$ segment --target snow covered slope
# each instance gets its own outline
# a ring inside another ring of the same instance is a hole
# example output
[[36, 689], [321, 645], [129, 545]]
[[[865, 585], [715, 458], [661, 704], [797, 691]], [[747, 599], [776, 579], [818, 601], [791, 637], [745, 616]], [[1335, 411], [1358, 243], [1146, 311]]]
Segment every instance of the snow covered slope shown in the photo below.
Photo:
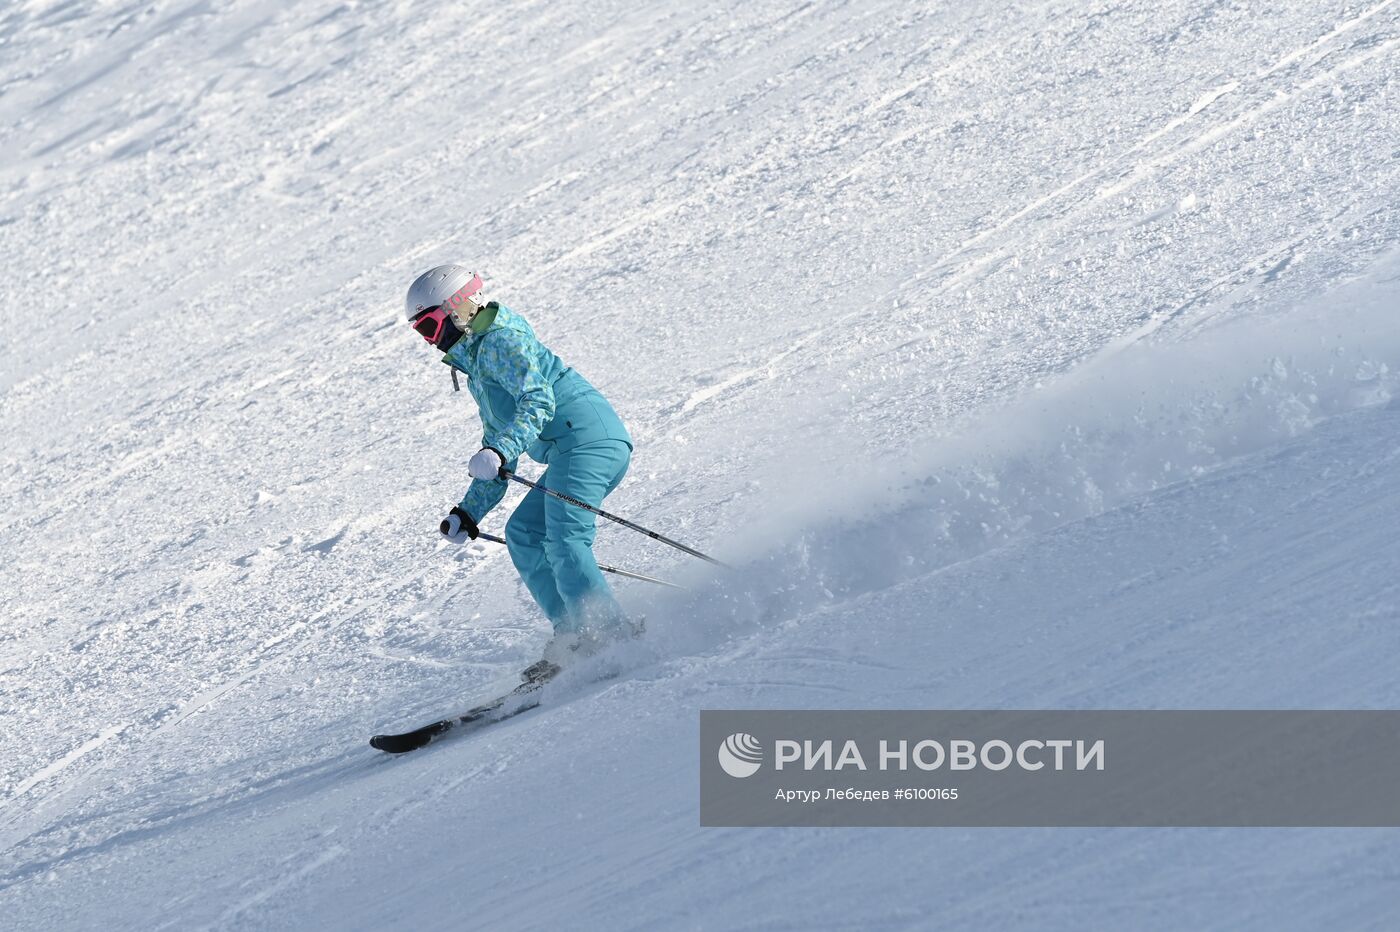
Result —
[[[899, 3], [706, 5], [195, 2], [104, 4], [16, 2], [0, 14], [0, 400], [0, 735], [0, 901], [17, 928], [676, 926], [1381, 927], [1391, 907], [1400, 845], [1390, 831], [715, 831], [697, 826], [696, 710], [729, 707], [1395, 707], [1400, 411], [1391, 399], [1400, 362], [1400, 4], [1064, 3], [914, 9]], [[536, 656], [548, 633], [498, 549], [441, 545], [435, 523], [461, 493], [477, 427], [469, 404], [398, 318], [401, 291], [421, 267], [454, 259], [476, 264], [549, 343], [611, 396], [639, 444], [613, 509], [742, 565], [722, 579], [619, 527], [600, 530], [598, 552], [613, 563], [694, 582], [689, 598], [621, 588], [650, 626], [626, 673], [480, 735], [393, 760], [365, 747], [368, 733], [443, 713]]]

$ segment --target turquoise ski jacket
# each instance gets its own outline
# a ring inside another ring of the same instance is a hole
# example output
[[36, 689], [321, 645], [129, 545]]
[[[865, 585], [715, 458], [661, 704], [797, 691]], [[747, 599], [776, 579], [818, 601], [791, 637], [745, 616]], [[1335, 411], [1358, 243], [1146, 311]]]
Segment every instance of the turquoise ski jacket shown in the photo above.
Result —
[[[632, 448], [632, 441], [619, 417], [601, 393], [539, 341], [527, 321], [509, 308], [492, 302], [479, 312], [471, 329], [443, 356], [443, 362], [466, 375], [469, 389], [478, 406], [483, 426], [482, 446], [497, 450], [509, 470], [515, 471], [521, 453], [546, 466], [555, 452], [566, 452], [584, 444], [601, 440], [620, 440]], [[508, 488], [507, 479], [473, 480], [459, 505], [478, 524], [498, 504]]]

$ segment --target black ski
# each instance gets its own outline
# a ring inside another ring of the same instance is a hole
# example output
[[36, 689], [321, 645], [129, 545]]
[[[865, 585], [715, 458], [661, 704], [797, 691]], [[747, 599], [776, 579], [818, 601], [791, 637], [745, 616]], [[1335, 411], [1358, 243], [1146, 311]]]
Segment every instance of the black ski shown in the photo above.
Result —
[[541, 660], [521, 673], [521, 683], [504, 695], [474, 707], [459, 715], [438, 721], [414, 730], [398, 734], [382, 734], [373, 736], [370, 740], [371, 747], [393, 754], [401, 754], [423, 747], [435, 738], [459, 726], [479, 723], [483, 725], [501, 721], [539, 706], [539, 698], [530, 696], [561, 671], [558, 666], [546, 660]]

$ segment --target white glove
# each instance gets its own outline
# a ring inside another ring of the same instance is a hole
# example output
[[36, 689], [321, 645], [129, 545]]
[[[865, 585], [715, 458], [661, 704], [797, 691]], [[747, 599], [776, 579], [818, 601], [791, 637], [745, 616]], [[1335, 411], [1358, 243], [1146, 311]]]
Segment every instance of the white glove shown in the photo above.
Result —
[[493, 480], [499, 477], [499, 472], [504, 464], [502, 458], [495, 450], [488, 448], [483, 448], [473, 455], [468, 464], [468, 472], [472, 478], [485, 481]]
[[455, 543], [463, 543], [465, 539], [475, 539], [479, 532], [476, 524], [472, 520], [469, 514], [459, 507], [454, 507], [446, 518], [440, 523], [440, 533]]

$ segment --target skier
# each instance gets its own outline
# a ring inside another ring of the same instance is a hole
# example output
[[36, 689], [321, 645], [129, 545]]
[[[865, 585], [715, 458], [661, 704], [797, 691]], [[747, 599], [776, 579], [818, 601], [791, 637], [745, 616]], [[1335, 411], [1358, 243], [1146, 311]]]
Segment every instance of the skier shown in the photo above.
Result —
[[[470, 458], [467, 469], [472, 481], [463, 498], [440, 524], [440, 533], [456, 542], [479, 536], [479, 525], [504, 496], [508, 485], [501, 468], [514, 472], [521, 453], [548, 467], [539, 483], [597, 508], [623, 479], [634, 446], [622, 422], [603, 395], [541, 343], [524, 317], [484, 295], [481, 277], [461, 266], [444, 264], [418, 275], [407, 292], [405, 314], [415, 331], [444, 355], [442, 361], [465, 375], [484, 427], [480, 448]], [[596, 522], [592, 513], [531, 488], [507, 521], [505, 537], [512, 561], [531, 594], [554, 628], [555, 636], [545, 657], [557, 661], [627, 631], [627, 622], [592, 553]]]

